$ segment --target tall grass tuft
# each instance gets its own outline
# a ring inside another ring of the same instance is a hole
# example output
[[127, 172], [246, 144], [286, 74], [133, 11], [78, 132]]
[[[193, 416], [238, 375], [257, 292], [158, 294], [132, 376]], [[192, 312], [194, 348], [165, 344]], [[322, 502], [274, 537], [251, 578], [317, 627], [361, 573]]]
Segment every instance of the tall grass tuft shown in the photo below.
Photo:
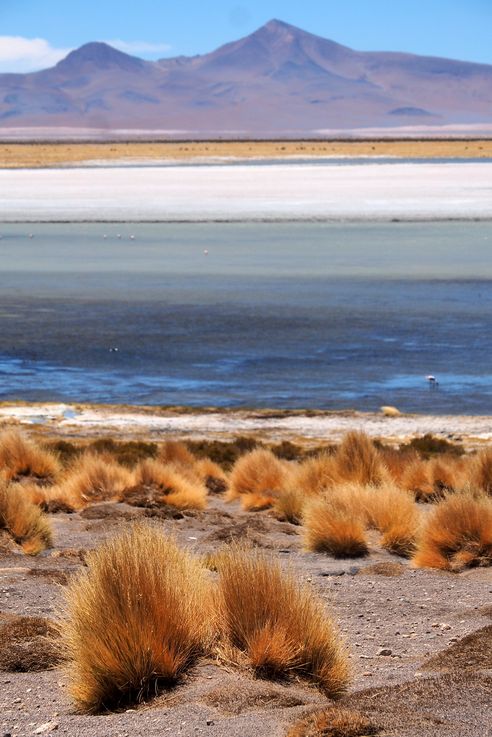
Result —
[[492, 565], [492, 500], [484, 494], [467, 491], [447, 496], [444, 500], [437, 504], [430, 514], [420, 536], [413, 562], [415, 566], [421, 568], [425, 567], [456, 571], [471, 567]]
[[288, 475], [286, 462], [281, 462], [270, 450], [258, 449], [245, 454], [237, 461], [231, 473], [229, 489], [227, 493], [228, 500], [241, 498], [245, 508], [254, 509], [264, 508], [272, 506], [275, 500], [285, 485]]
[[305, 505], [303, 519], [303, 529], [305, 546], [309, 551], [326, 553], [337, 558], [348, 558], [365, 556], [369, 552], [366, 534], [361, 487], [354, 485], [347, 484], [338, 487], [330, 492], [313, 499]]
[[233, 547], [221, 556], [219, 568], [219, 618], [226, 636], [233, 646], [244, 652], [258, 675], [269, 677], [284, 677], [293, 672], [301, 674], [316, 683], [328, 696], [335, 698], [340, 697], [346, 689], [349, 679], [348, 658], [338, 630], [326, 612], [323, 604], [307, 587], [300, 585], [292, 573], [284, 573], [277, 562], [269, 559], [260, 552]]
[[42, 448], [29, 438], [16, 430], [6, 430], [0, 436], [0, 470], [8, 480], [15, 480], [26, 475], [42, 480], [52, 481], [60, 471], [60, 465], [56, 455]]
[[110, 457], [87, 453], [80, 457], [70, 469], [70, 474], [66, 478], [59, 491], [59, 497], [75, 508], [80, 508], [92, 503], [116, 500], [124, 490], [132, 485], [133, 477], [131, 472], [117, 463]]
[[337, 468], [341, 477], [349, 481], [364, 485], [379, 485], [389, 477], [381, 457], [373, 443], [365, 433], [352, 431], [345, 436], [336, 455]]
[[52, 546], [52, 533], [50, 523], [38, 506], [31, 501], [19, 485], [8, 485], [3, 479], [0, 483], [0, 529], [6, 529], [27, 554], [35, 555]]
[[381, 543], [382, 547], [402, 557], [410, 557], [415, 550], [420, 524], [420, 512], [410, 493], [392, 484], [386, 484], [380, 487], [364, 487], [364, 503], [367, 525], [381, 532], [382, 536]]
[[[133, 495], [139, 487], [156, 490], [154, 497], [157, 504], [169, 505], [181, 509], [205, 509], [207, 498], [207, 490], [205, 486], [197, 475], [188, 476], [183, 475], [181, 466], [166, 465], [156, 460], [148, 459], [141, 462], [135, 470], [134, 479], [135, 486], [128, 492]], [[127, 496], [127, 490], [121, 496], [123, 502]]]
[[154, 527], [147, 524], [138, 524], [86, 556], [89, 569], [70, 582], [67, 590], [64, 617], [60, 625], [63, 644], [66, 649], [70, 691], [79, 711], [92, 713], [140, 701], [177, 682], [198, 656], [210, 646], [214, 619], [212, 598], [206, 571], [201, 564]]

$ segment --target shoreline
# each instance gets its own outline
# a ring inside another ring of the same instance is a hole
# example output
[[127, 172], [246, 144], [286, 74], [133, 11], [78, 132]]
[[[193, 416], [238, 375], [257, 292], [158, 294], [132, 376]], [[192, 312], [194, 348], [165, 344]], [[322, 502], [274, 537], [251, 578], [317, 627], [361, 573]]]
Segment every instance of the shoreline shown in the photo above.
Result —
[[223, 161], [265, 159], [273, 158], [280, 162], [295, 158], [309, 157], [317, 159], [344, 157], [377, 158], [381, 157], [434, 159], [439, 158], [459, 158], [464, 160], [476, 158], [487, 160], [492, 158], [492, 138], [477, 137], [460, 139], [452, 138], [383, 139], [371, 138], [360, 140], [292, 140], [192, 141], [105, 141], [81, 142], [73, 141], [33, 142], [28, 141], [10, 142], [0, 140], [0, 168], [49, 168], [62, 165], [71, 167], [98, 160], [126, 162], [137, 159], [144, 159], [150, 162], [162, 160], [193, 163], [198, 159], [218, 159]]
[[195, 440], [206, 439], [231, 440], [238, 435], [258, 436], [266, 442], [292, 441], [307, 446], [340, 441], [344, 434], [351, 430], [362, 430], [371, 437], [395, 445], [428, 433], [461, 444], [470, 451], [492, 440], [492, 415], [441, 415], [403, 414], [392, 417], [379, 412], [309, 410], [240, 409], [136, 406], [124, 405], [103, 405], [72, 403], [32, 403], [19, 401], [0, 403], [0, 428], [15, 425], [27, 427], [44, 436], [88, 438], [98, 435], [110, 435], [116, 439], [142, 438], [157, 439], [169, 438]]

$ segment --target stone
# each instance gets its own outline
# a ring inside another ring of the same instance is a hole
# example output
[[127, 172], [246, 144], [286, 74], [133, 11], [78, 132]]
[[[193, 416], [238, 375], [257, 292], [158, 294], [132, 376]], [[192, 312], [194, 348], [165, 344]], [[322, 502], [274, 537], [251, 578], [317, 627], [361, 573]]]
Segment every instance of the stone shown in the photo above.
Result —
[[382, 647], [377, 651], [377, 655], [380, 656], [388, 656], [392, 655], [392, 651], [391, 649], [386, 647]]

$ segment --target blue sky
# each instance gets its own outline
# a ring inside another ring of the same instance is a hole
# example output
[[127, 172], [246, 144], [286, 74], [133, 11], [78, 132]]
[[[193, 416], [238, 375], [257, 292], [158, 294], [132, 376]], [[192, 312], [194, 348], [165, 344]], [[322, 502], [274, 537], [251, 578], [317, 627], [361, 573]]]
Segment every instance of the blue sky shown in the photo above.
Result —
[[278, 18], [351, 47], [363, 50], [398, 50], [492, 63], [492, 0], [207, 0], [177, 0], [170, 2], [159, 0], [30, 0], [0, 0], [0, 71], [26, 71], [51, 65], [73, 48], [92, 40], [106, 40], [128, 52], [147, 58], [207, 52], [226, 42], [250, 33], [273, 17]]

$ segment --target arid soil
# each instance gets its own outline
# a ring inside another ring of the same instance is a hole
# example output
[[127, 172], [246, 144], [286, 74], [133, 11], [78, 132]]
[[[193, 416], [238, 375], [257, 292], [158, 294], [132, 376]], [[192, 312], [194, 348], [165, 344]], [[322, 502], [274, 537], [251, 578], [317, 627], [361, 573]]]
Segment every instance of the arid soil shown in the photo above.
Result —
[[[233, 539], [261, 547], [280, 559], [322, 596], [338, 621], [349, 646], [354, 680], [342, 704], [369, 717], [382, 735], [404, 737], [485, 737], [492, 734], [492, 706], [490, 698], [492, 682], [492, 568], [473, 569], [461, 574], [412, 569], [407, 562], [382, 550], [377, 544], [378, 536], [372, 532], [370, 555], [364, 559], [336, 560], [322, 554], [304, 552], [298, 526], [276, 520], [270, 512], [242, 513], [237, 502], [227, 504], [215, 495], [205, 511], [177, 513], [174, 518], [155, 517], [154, 523], [175, 535], [179, 543], [198, 553], [212, 552]], [[4, 671], [9, 642], [0, 637], [0, 735], [23, 736], [55, 732], [69, 735], [115, 737], [146, 735], [209, 735], [213, 737], [283, 737], [292, 723], [311, 710], [332, 704], [314, 687], [299, 681], [277, 683], [253, 678], [250, 673], [205, 660], [200, 662], [181, 685], [149, 702], [118, 713], [89, 716], [77, 715], [67, 693], [67, 683], [62, 667], [26, 673]], [[84, 552], [151, 511], [113, 502], [90, 506], [79, 513], [50, 515], [55, 535], [54, 548], [36, 557], [21, 555], [5, 544], [0, 552], [0, 629], [7, 614], [57, 618], [67, 579], [83, 566]], [[37, 638], [23, 647], [31, 654], [44, 643]]]
[[191, 161], [195, 159], [239, 159], [303, 157], [327, 157], [388, 156], [402, 158], [492, 158], [492, 139], [476, 140], [338, 141], [234, 141], [162, 142], [64, 143], [5, 143], [0, 145], [0, 168], [20, 168], [55, 167], [93, 161], [122, 162], [132, 160], [150, 160]]

